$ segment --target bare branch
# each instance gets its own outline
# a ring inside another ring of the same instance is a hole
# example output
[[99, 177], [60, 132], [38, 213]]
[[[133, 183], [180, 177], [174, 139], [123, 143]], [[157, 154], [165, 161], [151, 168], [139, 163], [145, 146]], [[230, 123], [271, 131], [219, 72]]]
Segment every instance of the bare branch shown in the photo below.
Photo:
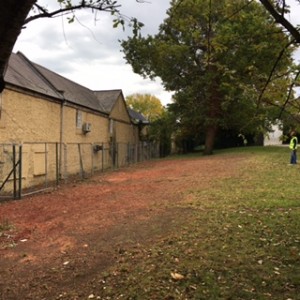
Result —
[[259, 107], [264, 93], [266, 89], [270, 82], [274, 72], [275, 72], [276, 68], [282, 57], [287, 48], [291, 46], [294, 42], [294, 40], [293, 40], [286, 45], [284, 49], [282, 49], [277, 58], [275, 64], [274, 64], [272, 69], [266, 82], [259, 96], [257, 104], [257, 111]]
[[295, 40], [296, 43], [300, 43], [300, 33], [284, 16], [284, 8], [286, 7], [285, 0], [284, 2], [281, 13], [278, 13], [274, 6], [273, 7], [272, 1], [268, 0], [260, 0], [260, 1], [262, 4], [272, 16], [275, 20], [277, 22], [287, 29], [290, 34], [292, 35]]
[[289, 89], [289, 92], [287, 98], [285, 102], [281, 108], [280, 115], [279, 113], [279, 118], [281, 118], [282, 114], [285, 109], [286, 105], [288, 104], [291, 99], [291, 94], [293, 89], [295, 85], [295, 83], [297, 79], [300, 75], [300, 69], [296, 74], [296, 75], [292, 84]]
[[101, 2], [96, 4], [97, 3], [88, 4], [84, 2], [86, 1], [82, 1], [81, 4], [70, 6], [63, 7], [57, 10], [50, 12], [49, 12], [44, 8], [36, 4], [35, 6], [37, 7], [40, 12], [40, 13], [30, 16], [26, 19], [25, 20], [24, 24], [26, 24], [37, 19], [44, 18], [49, 18], [64, 14], [69, 14], [74, 13], [75, 10], [87, 9], [88, 8], [89, 9], [114, 13], [120, 14], [119, 9], [122, 6], [115, 3], [109, 4]]

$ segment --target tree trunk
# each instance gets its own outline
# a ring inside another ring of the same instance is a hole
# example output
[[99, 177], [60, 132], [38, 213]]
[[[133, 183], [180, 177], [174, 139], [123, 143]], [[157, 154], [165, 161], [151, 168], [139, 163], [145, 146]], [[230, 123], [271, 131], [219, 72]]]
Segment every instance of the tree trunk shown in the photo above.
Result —
[[214, 145], [216, 136], [217, 135], [218, 127], [217, 125], [211, 125], [206, 128], [205, 139], [205, 144], [204, 153], [205, 155], [209, 155], [213, 154]]
[[[208, 108], [207, 115], [207, 119], [205, 131], [205, 143], [204, 154], [207, 155], [211, 155], [213, 152], [215, 141], [219, 127], [219, 120], [221, 116], [221, 104], [222, 96], [220, 95], [219, 88], [219, 81], [216, 75], [210, 86], [210, 93], [206, 96], [208, 96], [208, 100], [207, 107]], [[217, 74], [217, 71], [215, 71], [215, 74]]]
[[1, 43], [0, 52], [0, 94], [3, 90], [5, 85], [4, 78], [6, 67], [16, 41], [22, 29], [25, 20], [29, 12], [36, 0], [7, 0], [1, 5], [0, 16], [0, 39]]

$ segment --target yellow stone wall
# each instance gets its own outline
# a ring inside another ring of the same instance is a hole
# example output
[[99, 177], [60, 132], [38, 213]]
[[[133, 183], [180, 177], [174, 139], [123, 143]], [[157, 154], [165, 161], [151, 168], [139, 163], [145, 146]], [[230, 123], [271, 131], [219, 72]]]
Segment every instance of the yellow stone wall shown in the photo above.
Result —
[[1, 108], [0, 131], [0, 143], [7, 142], [21, 143], [24, 141], [30, 142], [37, 141], [59, 142], [59, 130], [60, 106], [55, 103], [17, 92], [5, 89], [1, 96]]
[[[61, 164], [60, 175], [64, 178], [73, 174], [86, 173], [91, 173], [111, 165], [111, 156], [109, 150], [110, 135], [109, 128], [109, 117], [89, 110], [68, 105], [62, 107], [61, 103], [12, 90], [6, 89], [1, 93], [0, 144], [9, 143], [22, 144], [23, 151], [22, 178], [22, 185], [24, 189], [33, 185], [44, 184], [46, 180], [50, 182], [56, 180], [56, 173], [57, 163]], [[133, 142], [133, 134], [126, 108], [121, 98], [115, 107], [114, 115], [116, 127], [117, 141], [125, 143]], [[0, 146], [0, 184], [12, 168], [12, 146]], [[76, 112], [79, 108], [82, 114], [82, 124], [90, 123], [91, 131], [85, 134], [81, 128], [76, 128]], [[92, 151], [94, 144], [104, 145], [105, 150], [96, 152]], [[5, 187], [5, 190], [12, 190], [12, 179]], [[62, 149], [55, 144], [60, 142], [62, 137], [63, 143]], [[61, 135], [61, 119], [63, 115], [63, 130]], [[56, 159], [56, 151], [60, 156]]]
[[120, 96], [114, 106], [110, 115], [110, 116], [114, 121], [114, 135], [113, 139], [118, 145], [117, 153], [118, 157], [118, 161], [117, 162], [118, 166], [122, 166], [127, 164], [129, 160], [129, 156], [130, 146], [136, 142], [135, 138], [135, 134], [134, 127], [131, 122], [129, 115], [127, 111], [125, 102], [121, 96]]
[[[110, 116], [106, 116], [99, 113], [68, 105], [62, 107], [61, 103], [12, 90], [6, 88], [1, 95], [0, 143], [19, 143], [23, 145], [22, 186], [26, 188], [33, 185], [45, 183], [45, 176], [49, 182], [56, 180], [56, 168], [57, 162], [56, 151], [59, 155], [59, 163], [62, 167], [59, 172], [63, 178], [71, 174], [90, 173], [108, 167], [111, 163], [112, 159], [109, 145], [111, 138], [109, 127], [110, 118], [114, 119], [115, 133], [115, 141], [122, 144], [119, 150], [118, 166], [126, 164], [128, 152], [127, 144], [136, 142], [136, 128], [131, 124], [124, 100], [120, 96]], [[76, 112], [79, 108], [82, 113], [82, 123], [91, 123], [91, 131], [85, 134], [81, 128], [76, 128]], [[12, 147], [1, 147], [0, 152], [0, 158], [7, 159], [12, 155]], [[0, 165], [0, 182], [11, 167], [7, 163], [5, 167]], [[104, 145], [105, 150], [97, 152], [92, 151], [94, 144]], [[61, 150], [58, 145], [58, 151], [56, 143], [60, 143], [62, 137], [64, 145]], [[63, 130], [61, 134], [61, 119], [63, 115]], [[10, 190], [13, 185], [6, 185], [5, 189]]]

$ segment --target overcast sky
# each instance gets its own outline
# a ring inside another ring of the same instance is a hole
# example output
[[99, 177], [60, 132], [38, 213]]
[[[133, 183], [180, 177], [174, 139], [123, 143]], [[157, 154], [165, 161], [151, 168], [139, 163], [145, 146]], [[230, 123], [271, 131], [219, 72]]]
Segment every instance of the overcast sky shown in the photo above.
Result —
[[[163, 105], [171, 102], [171, 93], [165, 92], [159, 80], [155, 81], [144, 79], [139, 75], [133, 73], [131, 66], [125, 63], [118, 40], [126, 39], [130, 32], [130, 27], [124, 31], [120, 28], [114, 29], [112, 25], [112, 18], [109, 13], [102, 12], [97, 14], [97, 22], [91, 11], [76, 14], [78, 21], [68, 25], [66, 18], [59, 17], [54, 19], [37, 20], [30, 23], [23, 30], [14, 48], [14, 52], [20, 51], [32, 61], [41, 65], [61, 75], [93, 90], [122, 89], [125, 97], [133, 93], [149, 93], [159, 98]], [[145, 24], [142, 33], [147, 34], [156, 34], [159, 26], [166, 17], [166, 10], [170, 7], [169, 0], [150, 0], [146, 3], [140, 4], [133, 0], [119, 0], [118, 3], [122, 4], [121, 10], [124, 15], [136, 17]], [[300, 24], [300, 7], [296, 0], [288, 0], [292, 5], [292, 13], [289, 20], [295, 24]], [[44, 4], [50, 8], [57, 7], [57, 0], [39, 0], [39, 4]]]
[[[20, 51], [29, 59], [65, 77], [93, 90], [122, 89], [125, 97], [133, 93], [149, 93], [159, 98], [164, 106], [171, 101], [171, 93], [165, 92], [159, 80], [155, 81], [144, 79], [139, 75], [133, 73], [131, 66], [126, 63], [118, 40], [127, 38], [130, 33], [131, 29], [127, 27], [124, 32], [121, 27], [116, 29], [112, 27], [112, 18], [109, 13], [102, 12], [97, 14], [97, 22], [94, 14], [90, 11], [76, 14], [79, 20], [69, 25], [66, 18], [59, 17], [54, 19], [37, 20], [28, 24], [19, 37], [14, 48], [14, 52]], [[156, 34], [159, 26], [166, 17], [166, 11], [169, 7], [169, 0], [151, 0], [146, 3], [138, 3], [134, 0], [119, 0], [118, 3], [122, 4], [121, 10], [124, 15], [136, 17], [145, 24], [142, 32], [146, 34]], [[40, 3], [52, 8], [57, 6], [57, 0], [39, 0]]]

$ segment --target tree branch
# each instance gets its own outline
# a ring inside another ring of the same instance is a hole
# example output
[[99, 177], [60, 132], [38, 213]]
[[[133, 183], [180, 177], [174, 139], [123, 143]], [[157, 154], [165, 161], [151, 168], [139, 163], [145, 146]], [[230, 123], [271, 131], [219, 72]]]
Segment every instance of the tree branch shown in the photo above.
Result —
[[300, 70], [299, 70], [296, 75], [292, 84], [289, 89], [289, 92], [287, 98], [285, 102], [281, 108], [281, 110], [279, 114], [279, 117], [278, 118], [280, 119], [284, 110], [285, 110], [286, 105], [288, 104], [291, 99], [291, 94], [294, 86], [297, 79], [300, 75]]
[[259, 96], [257, 103], [257, 111], [258, 109], [260, 104], [264, 93], [267, 87], [270, 82], [274, 72], [275, 72], [276, 68], [282, 57], [286, 49], [294, 43], [294, 40], [290, 42], [283, 48], [285, 49], [282, 49], [277, 58], [275, 64], [274, 64], [272, 69], [266, 82]]
[[270, 0], [260, 0], [260, 1], [262, 4], [275, 20], [277, 22], [287, 29], [290, 34], [292, 35], [295, 40], [296, 43], [300, 43], [300, 33], [284, 16], [284, 11], [285, 3], [284, 1], [282, 12], [280, 13], [277, 12]]
[[31, 16], [25, 19], [24, 25], [28, 23], [37, 19], [44, 18], [50, 18], [58, 15], [65, 14], [73, 13], [76, 10], [84, 9], [89, 8], [93, 10], [103, 11], [108, 12], [114, 12], [119, 13], [118, 7], [119, 9], [122, 5], [117, 5], [113, 3], [109, 5], [105, 3], [93, 4], [87, 4], [83, 1], [82, 0], [81, 4], [73, 6], [69, 6], [50, 12], [47, 11], [47, 10], [40, 6], [36, 4], [35, 6], [38, 8], [41, 13]]

